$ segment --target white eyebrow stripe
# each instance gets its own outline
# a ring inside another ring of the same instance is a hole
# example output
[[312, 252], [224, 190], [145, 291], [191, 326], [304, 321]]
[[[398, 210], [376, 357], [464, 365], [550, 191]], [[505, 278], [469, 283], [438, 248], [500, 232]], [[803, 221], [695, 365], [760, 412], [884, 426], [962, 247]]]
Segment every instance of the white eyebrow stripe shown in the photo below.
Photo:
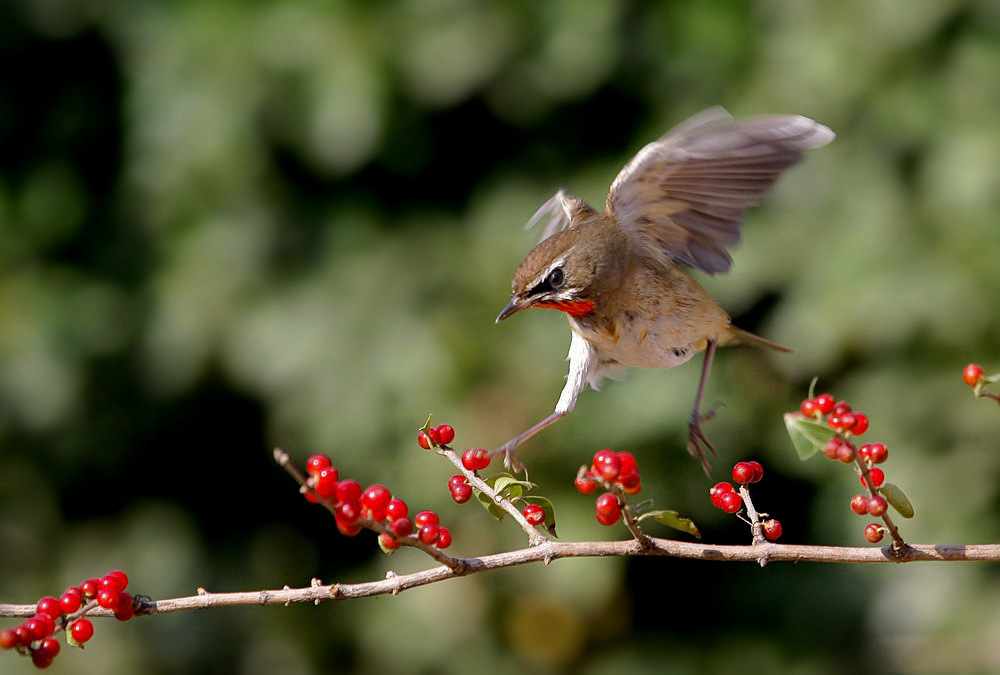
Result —
[[558, 267], [561, 267], [565, 262], [565, 257], [559, 259], [554, 262], [537, 278], [532, 287], [535, 287], [544, 282], [552, 271]]

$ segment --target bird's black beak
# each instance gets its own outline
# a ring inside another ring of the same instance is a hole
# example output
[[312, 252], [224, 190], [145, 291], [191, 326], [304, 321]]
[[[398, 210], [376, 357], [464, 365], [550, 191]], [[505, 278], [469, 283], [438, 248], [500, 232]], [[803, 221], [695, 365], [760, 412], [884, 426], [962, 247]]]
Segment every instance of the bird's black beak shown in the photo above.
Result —
[[499, 323], [517, 312], [531, 305], [532, 303], [532, 299], [526, 297], [514, 296], [511, 300], [496, 317], [495, 323]]

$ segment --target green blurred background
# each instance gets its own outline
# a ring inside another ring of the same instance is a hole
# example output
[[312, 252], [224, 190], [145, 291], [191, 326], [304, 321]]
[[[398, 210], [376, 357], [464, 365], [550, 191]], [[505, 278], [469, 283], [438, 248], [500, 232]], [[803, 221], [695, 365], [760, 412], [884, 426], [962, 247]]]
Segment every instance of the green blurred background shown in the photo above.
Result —
[[[156, 598], [220, 591], [370, 580], [429, 566], [415, 550], [384, 557], [371, 535], [342, 538], [322, 509], [307, 505], [268, 453], [279, 444], [301, 461], [314, 451], [329, 452], [343, 475], [386, 484], [418, 508], [436, 508], [454, 532], [456, 555], [484, 554], [523, 546], [519, 531], [447, 496], [448, 463], [415, 447], [414, 433], [429, 411], [458, 429], [457, 446], [496, 446], [549, 412], [562, 385], [569, 332], [556, 312], [531, 312], [494, 327], [515, 267], [536, 238], [521, 225], [560, 186], [599, 205], [620, 166], [644, 144], [706, 105], [723, 104], [736, 115], [801, 112], [833, 127], [839, 139], [788, 174], [748, 219], [731, 274], [704, 281], [741, 326], [798, 348], [790, 357], [737, 348], [720, 354], [707, 399], [726, 403], [707, 430], [721, 451], [717, 478], [736, 460], [757, 458], [768, 468], [754, 502], [784, 522], [786, 542], [862, 546], [863, 521], [847, 508], [858, 486], [850, 471], [820, 458], [798, 462], [779, 417], [798, 404], [811, 379], [871, 415], [870, 437], [890, 444], [887, 473], [914, 501], [918, 518], [900, 524], [906, 539], [932, 544], [1000, 541], [998, 407], [972, 397], [959, 376], [969, 360], [1000, 371], [1000, 123], [1000, 5], [989, 0], [800, 2], [475, 2], [467, 0], [201, 2], [8, 0], [0, 12], [0, 601], [26, 602], [112, 568], [126, 569], [135, 590]], [[87, 651], [60, 654], [52, 672], [101, 673], [609, 672], [983, 672], [1000, 670], [1000, 567], [988, 564], [870, 566], [730, 564], [647, 559], [562, 561], [467, 578], [387, 597], [312, 606], [221, 609], [99, 625]], [[575, 469], [601, 446], [633, 451], [643, 468], [644, 496], [696, 518], [708, 542], [745, 543], [746, 527], [709, 505], [706, 478], [682, 448], [698, 364], [666, 372], [641, 371], [582, 398], [575, 414], [530, 442], [521, 455], [555, 506], [565, 540], [625, 536], [593, 521], [593, 501], [571, 490]], [[0, 672], [28, 672], [29, 661], [0, 653]]]

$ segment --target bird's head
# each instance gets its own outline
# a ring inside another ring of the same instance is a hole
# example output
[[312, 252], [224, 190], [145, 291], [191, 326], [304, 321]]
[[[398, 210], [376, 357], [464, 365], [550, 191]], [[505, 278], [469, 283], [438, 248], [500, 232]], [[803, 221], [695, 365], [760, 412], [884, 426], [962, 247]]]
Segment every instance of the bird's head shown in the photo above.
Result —
[[608, 237], [608, 225], [617, 229], [617, 224], [605, 222], [605, 218], [594, 213], [591, 218], [546, 238], [527, 254], [519, 266], [512, 281], [512, 299], [496, 318], [497, 323], [523, 309], [534, 307], [557, 309], [573, 316], [584, 316], [595, 311], [602, 291], [610, 285], [617, 285], [617, 274], [621, 258], [614, 245], [614, 237]]

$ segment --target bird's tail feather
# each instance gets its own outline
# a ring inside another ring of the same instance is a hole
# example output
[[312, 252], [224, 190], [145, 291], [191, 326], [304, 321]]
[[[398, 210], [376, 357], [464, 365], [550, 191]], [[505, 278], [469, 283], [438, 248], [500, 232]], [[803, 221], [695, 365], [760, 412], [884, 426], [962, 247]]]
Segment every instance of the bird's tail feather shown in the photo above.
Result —
[[759, 336], [734, 326], [730, 326], [727, 334], [719, 343], [724, 346], [735, 345], [747, 345], [765, 348], [786, 353], [792, 353], [794, 350], [788, 347]]

